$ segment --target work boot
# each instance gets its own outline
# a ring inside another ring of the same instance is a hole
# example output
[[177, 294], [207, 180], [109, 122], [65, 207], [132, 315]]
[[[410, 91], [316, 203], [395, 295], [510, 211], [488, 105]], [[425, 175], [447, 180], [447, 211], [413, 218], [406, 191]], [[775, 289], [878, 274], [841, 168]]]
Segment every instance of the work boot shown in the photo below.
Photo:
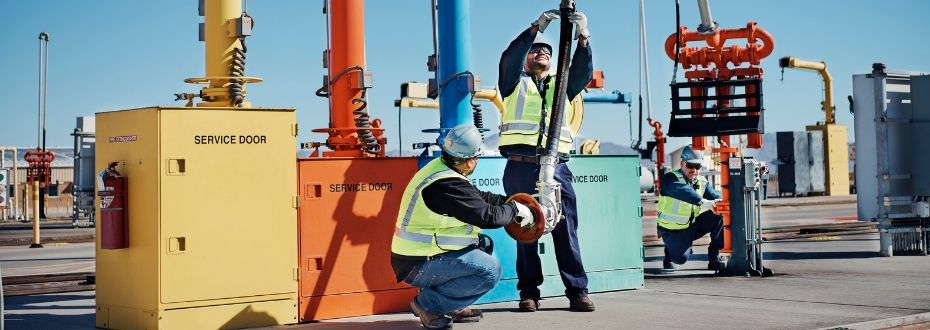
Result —
[[414, 299], [410, 304], [410, 308], [413, 313], [419, 318], [424, 328], [429, 329], [446, 329], [451, 328], [453, 320], [440, 314], [433, 314], [426, 311], [419, 307], [416, 303]]
[[666, 271], [673, 271], [677, 269], [677, 266], [668, 259], [664, 259], [663, 262], [663, 270]]
[[724, 271], [726, 268], [726, 264], [725, 259], [721, 256], [716, 256], [718, 257], [711, 258], [707, 266], [708, 270], [720, 271]]
[[483, 318], [483, 314], [481, 310], [473, 308], [467, 307], [458, 311], [450, 313], [447, 316], [451, 318], [453, 323], [465, 323], [478, 322]]
[[519, 305], [519, 311], [522, 312], [535, 312], [539, 308], [539, 304], [538, 300], [530, 298], [528, 298], [520, 301], [518, 307]]
[[593, 302], [587, 295], [576, 296], [574, 299], [570, 299], [570, 305], [569, 309], [573, 311], [586, 312], [592, 312], [596, 309]]

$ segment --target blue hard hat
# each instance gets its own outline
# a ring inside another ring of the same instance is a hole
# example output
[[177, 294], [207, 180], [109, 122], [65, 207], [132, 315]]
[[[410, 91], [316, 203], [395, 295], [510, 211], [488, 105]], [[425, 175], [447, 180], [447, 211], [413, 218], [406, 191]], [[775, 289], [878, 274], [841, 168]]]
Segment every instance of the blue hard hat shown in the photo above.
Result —
[[479, 131], [474, 125], [468, 124], [462, 124], [449, 130], [441, 146], [442, 150], [453, 157], [466, 159], [478, 156], [483, 142], [482, 137]]
[[698, 164], [702, 164], [703, 162], [704, 153], [701, 151], [692, 149], [692, 146], [689, 144], [683, 148], [681, 156], [681, 160], [687, 163]]

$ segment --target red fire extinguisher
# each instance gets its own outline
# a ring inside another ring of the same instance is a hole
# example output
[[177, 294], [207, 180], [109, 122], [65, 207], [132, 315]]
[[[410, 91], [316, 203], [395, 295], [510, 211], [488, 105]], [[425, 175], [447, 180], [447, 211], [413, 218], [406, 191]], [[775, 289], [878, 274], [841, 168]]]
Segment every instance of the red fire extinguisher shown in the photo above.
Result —
[[128, 205], [128, 201], [127, 178], [121, 175], [116, 169], [118, 162], [110, 162], [108, 168], [98, 173], [97, 179], [99, 188], [98, 193], [100, 200], [100, 244], [102, 249], [120, 249], [128, 247], [128, 222], [126, 209]]

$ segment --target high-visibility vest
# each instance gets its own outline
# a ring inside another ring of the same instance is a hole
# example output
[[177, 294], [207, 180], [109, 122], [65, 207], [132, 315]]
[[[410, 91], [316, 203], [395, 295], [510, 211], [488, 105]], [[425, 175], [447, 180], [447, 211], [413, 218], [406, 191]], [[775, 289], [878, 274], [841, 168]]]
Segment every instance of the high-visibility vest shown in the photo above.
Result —
[[460, 250], [471, 245], [477, 245], [480, 228], [467, 224], [453, 217], [439, 214], [432, 211], [424, 203], [422, 194], [424, 189], [437, 180], [448, 178], [459, 178], [471, 182], [464, 176], [445, 165], [440, 158], [436, 158], [417, 172], [405, 189], [395, 227], [391, 250], [396, 254], [408, 256], [432, 256], [449, 251]]
[[[504, 99], [504, 111], [501, 122], [499, 146], [522, 144], [525, 145], [536, 146], [539, 139], [540, 121], [542, 115], [543, 99], [532, 77], [523, 72], [515, 91]], [[561, 124], [560, 141], [558, 151], [566, 154], [570, 152], [574, 137], [567, 123], [574, 114], [574, 110], [571, 101], [566, 99], [564, 109], [563, 121]], [[544, 120], [548, 126], [553, 103], [555, 88], [555, 78], [550, 78], [547, 84], [545, 101], [547, 116]], [[547, 143], [547, 136], [542, 140], [543, 146]]]
[[[657, 214], [657, 221], [658, 225], [664, 228], [672, 230], [678, 230], [688, 228], [695, 217], [700, 214], [700, 205], [688, 203], [668, 196], [663, 195], [658, 198]], [[696, 181], [698, 186], [695, 190], [699, 196], [703, 196], [707, 186], [707, 180], [701, 176], [697, 176]], [[687, 184], [684, 175], [679, 171], [672, 172], [676, 177], [679, 183]]]

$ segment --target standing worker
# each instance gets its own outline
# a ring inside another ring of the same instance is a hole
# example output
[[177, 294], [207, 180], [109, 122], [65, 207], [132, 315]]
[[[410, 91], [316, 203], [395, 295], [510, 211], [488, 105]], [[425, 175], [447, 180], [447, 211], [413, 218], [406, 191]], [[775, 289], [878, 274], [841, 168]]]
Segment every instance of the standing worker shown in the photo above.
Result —
[[[575, 193], [571, 181], [572, 173], [566, 165], [572, 145], [573, 138], [567, 124], [575, 113], [570, 101], [576, 97], [593, 77], [592, 55], [588, 40], [589, 34], [585, 15], [580, 12], [570, 13], [569, 20], [575, 24], [577, 43], [568, 76], [563, 123], [548, 123], [554, 100], [555, 86], [555, 76], [550, 74], [552, 47], [541, 34], [552, 21], [559, 18], [559, 10], [550, 10], [545, 12], [514, 40], [503, 53], [500, 61], [498, 85], [504, 98], [505, 107], [500, 128], [500, 153], [508, 159], [503, 178], [504, 187], [507, 194], [524, 193], [535, 194], [540, 169], [539, 160], [540, 147], [546, 145], [545, 133], [549, 124], [560, 125], [559, 162], [555, 170], [555, 180], [561, 184], [561, 205], [564, 217], [551, 232], [560, 274], [572, 311], [594, 311], [594, 304], [588, 296], [588, 280], [582, 263], [577, 234], [577, 219]], [[540, 292], [538, 286], [543, 283], [543, 275], [536, 243], [517, 243], [517, 269], [518, 279], [517, 287], [520, 293], [519, 311], [532, 312], [539, 308]]]
[[722, 232], [723, 224], [722, 216], [716, 214], [714, 207], [720, 196], [703, 176], [699, 175], [703, 160], [703, 152], [694, 149], [688, 144], [682, 151], [680, 169], [664, 174], [661, 179], [661, 187], [657, 210], [657, 234], [662, 238], [665, 247], [664, 252], [663, 269], [672, 271], [676, 268], [675, 264], [684, 264], [692, 254], [692, 242], [710, 233], [711, 242], [708, 248], [708, 270], [723, 271], [726, 265], [718, 253], [724, 245]]
[[443, 329], [450, 326], [452, 322], [478, 322], [482, 317], [482, 311], [468, 307], [496, 285], [501, 275], [500, 264], [483, 245], [479, 247], [479, 229], [500, 228], [514, 221], [527, 228], [534, 226], [536, 221], [530, 209], [522, 204], [508, 201], [504, 196], [478, 190], [467, 177], [475, 170], [483, 138], [474, 125], [459, 125], [449, 131], [441, 146], [442, 156], [433, 160], [417, 172], [405, 189], [392, 243], [392, 265], [398, 280], [420, 289], [419, 293], [410, 304], [411, 309], [426, 329]]

